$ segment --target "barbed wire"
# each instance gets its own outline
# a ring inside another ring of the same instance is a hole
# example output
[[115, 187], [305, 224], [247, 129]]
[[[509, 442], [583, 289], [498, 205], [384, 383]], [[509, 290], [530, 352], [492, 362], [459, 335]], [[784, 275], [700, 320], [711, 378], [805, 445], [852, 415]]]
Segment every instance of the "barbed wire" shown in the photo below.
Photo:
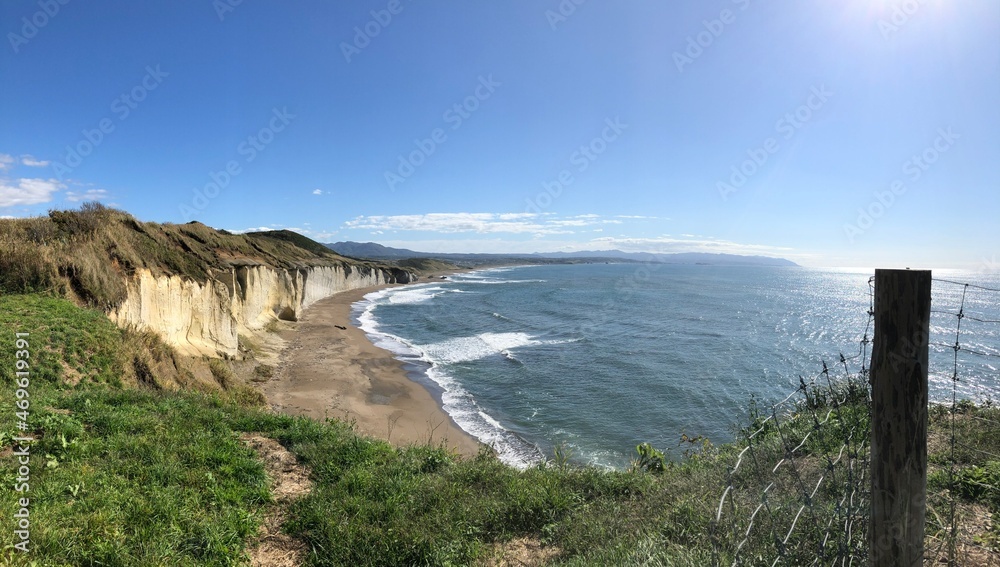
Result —
[[[870, 393], [867, 382], [874, 309], [874, 287], [870, 279], [868, 320], [856, 354], [848, 357], [840, 353], [838, 366], [844, 373], [836, 378], [825, 360], [821, 370], [807, 380], [800, 375], [798, 388], [762, 413], [752, 400], [750, 422], [742, 431], [743, 449], [738, 453], [735, 464], [727, 472], [727, 485], [717, 506], [713, 527], [715, 565], [787, 564], [802, 565], [836, 564], [853, 565], [866, 555], [868, 495]], [[852, 363], [860, 365], [853, 373], [849, 367]], [[722, 525], [726, 525], [728, 534], [722, 534]], [[740, 514], [744, 507], [750, 514]]]
[[[1000, 565], [1000, 525], [990, 528], [988, 519], [977, 526], [963, 520], [967, 513], [963, 495], [968, 485], [987, 494], [992, 493], [1000, 508], [1000, 482], [988, 476], [975, 479], [965, 478], [968, 467], [960, 469], [961, 451], [981, 456], [987, 464], [993, 462], [997, 469], [997, 477], [1000, 477], [1000, 455], [972, 445], [961, 440], [958, 430], [960, 418], [983, 425], [987, 431], [1000, 437], [1000, 420], [973, 414], [959, 404], [959, 384], [961, 380], [961, 353], [986, 358], [1000, 358], [998, 354], [989, 353], [963, 345], [963, 330], [968, 334], [968, 321], [983, 324], [1000, 324], [1000, 320], [971, 316], [967, 311], [967, 303], [971, 291], [1000, 293], [1000, 289], [942, 279], [933, 279], [934, 282], [961, 287], [961, 293], [957, 312], [946, 311], [939, 312], [955, 318], [955, 342], [951, 344], [935, 344], [953, 350], [950, 372], [951, 384], [951, 406], [949, 410], [949, 453], [945, 493], [937, 496], [947, 501], [949, 513], [947, 531], [948, 537], [938, 549], [936, 560], [946, 559], [949, 565]], [[982, 533], [970, 533], [970, 529], [981, 529]], [[945, 548], [946, 557], [941, 555], [941, 547]], [[987, 405], [992, 403], [987, 395]], [[993, 305], [1000, 303], [994, 299]], [[972, 470], [980, 470], [973, 465]]]
[[[820, 371], [808, 379], [799, 376], [799, 388], [765, 409], [752, 397], [748, 425], [739, 431], [740, 451], [734, 455], [712, 523], [713, 565], [867, 565], [869, 555], [871, 423], [870, 355], [875, 309], [874, 278], [870, 278], [868, 318], [857, 354], [848, 357], [841, 354], [834, 373], [824, 360]], [[957, 310], [932, 308], [932, 316], [955, 317], [952, 335], [956, 342], [927, 341], [941, 353], [952, 350], [948, 371], [931, 371], [931, 375], [951, 381], [949, 403], [931, 405], [947, 413], [947, 466], [942, 480], [939, 464], [935, 464], [927, 500], [928, 513], [925, 561], [950, 565], [1000, 565], [1000, 526], [989, 526], [989, 508], [969, 504], [968, 493], [978, 491], [979, 501], [995, 502], [995, 516], [1000, 523], [1000, 456], [968, 436], [961, 419], [1000, 439], [1000, 422], [995, 413], [980, 412], [971, 397], [990, 410], [996, 393], [971, 380], [962, 381], [963, 371], [971, 375], [972, 358], [996, 372], [990, 361], [1000, 357], [998, 348], [969, 340], [971, 324], [1000, 325], [995, 313], [970, 308], [970, 294], [1000, 293], [1000, 289], [934, 278], [936, 284], [961, 286]], [[1000, 305], [999, 297], [980, 302], [989, 307]], [[939, 512], [943, 503], [948, 508], [944, 517]]]

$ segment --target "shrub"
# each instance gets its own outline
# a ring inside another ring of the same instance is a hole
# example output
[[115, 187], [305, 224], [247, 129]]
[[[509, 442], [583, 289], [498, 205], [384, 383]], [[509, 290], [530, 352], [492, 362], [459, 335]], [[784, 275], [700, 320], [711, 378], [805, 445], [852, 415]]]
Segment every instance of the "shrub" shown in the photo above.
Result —
[[81, 235], [90, 235], [96, 232], [100, 227], [108, 222], [114, 210], [106, 207], [98, 202], [84, 202], [78, 211], [70, 211], [50, 210], [48, 214], [59, 230], [72, 236]]
[[667, 463], [664, 453], [656, 449], [648, 443], [643, 443], [635, 447], [639, 457], [632, 461], [632, 466], [633, 470], [651, 472], [655, 474], [663, 473], [667, 467]]
[[4, 251], [0, 256], [0, 292], [7, 294], [17, 294], [48, 291], [58, 289], [58, 274], [55, 267], [37, 247], [20, 241], [1, 239], [0, 246]]
[[238, 379], [229, 366], [222, 359], [209, 359], [209, 367], [212, 375], [223, 389], [228, 390], [238, 384]]

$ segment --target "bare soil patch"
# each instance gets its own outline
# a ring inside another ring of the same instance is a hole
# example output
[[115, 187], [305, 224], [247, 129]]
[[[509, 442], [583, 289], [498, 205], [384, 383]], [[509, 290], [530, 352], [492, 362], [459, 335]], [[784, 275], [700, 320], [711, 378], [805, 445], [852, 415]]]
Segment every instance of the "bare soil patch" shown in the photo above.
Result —
[[300, 464], [294, 455], [275, 440], [259, 434], [244, 433], [240, 439], [259, 455], [273, 484], [272, 491], [275, 501], [266, 514], [257, 543], [251, 550], [251, 565], [255, 567], [295, 567], [303, 564], [306, 548], [304, 543], [282, 532], [281, 527], [287, 516], [287, 508], [293, 501], [306, 495], [312, 488], [308, 469]]

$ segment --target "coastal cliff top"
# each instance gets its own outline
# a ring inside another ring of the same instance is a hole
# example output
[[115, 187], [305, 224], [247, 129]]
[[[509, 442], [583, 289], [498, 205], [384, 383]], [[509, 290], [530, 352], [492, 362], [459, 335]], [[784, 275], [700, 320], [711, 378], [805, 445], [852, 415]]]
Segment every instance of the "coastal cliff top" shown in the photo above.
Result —
[[53, 292], [93, 306], [108, 309], [118, 305], [125, 298], [125, 279], [143, 268], [157, 275], [179, 276], [203, 283], [221, 272], [244, 266], [267, 266], [280, 269], [292, 269], [321, 266], [363, 267], [393, 269], [380, 264], [349, 259], [302, 235], [286, 230], [237, 234], [215, 229], [198, 222], [183, 224], [141, 222], [126, 212], [94, 203], [84, 203], [80, 210], [52, 210], [47, 216], [0, 220], [0, 247], [4, 252], [0, 257], [0, 293]]

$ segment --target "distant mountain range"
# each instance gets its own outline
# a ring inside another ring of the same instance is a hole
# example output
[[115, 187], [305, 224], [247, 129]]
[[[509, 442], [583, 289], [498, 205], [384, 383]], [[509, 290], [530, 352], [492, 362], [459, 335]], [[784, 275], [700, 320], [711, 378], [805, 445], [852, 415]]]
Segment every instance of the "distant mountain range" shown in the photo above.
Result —
[[478, 265], [527, 261], [537, 263], [562, 263], [596, 261], [721, 265], [738, 266], [797, 266], [797, 264], [786, 259], [761, 256], [749, 256], [726, 254], [695, 253], [657, 254], [642, 252], [625, 252], [617, 250], [521, 254], [466, 254], [421, 252], [405, 249], [388, 247], [375, 243], [362, 243], [346, 241], [327, 244], [325, 245], [343, 256], [364, 259], [384, 259], [431, 258], [449, 261], [453, 263]]

